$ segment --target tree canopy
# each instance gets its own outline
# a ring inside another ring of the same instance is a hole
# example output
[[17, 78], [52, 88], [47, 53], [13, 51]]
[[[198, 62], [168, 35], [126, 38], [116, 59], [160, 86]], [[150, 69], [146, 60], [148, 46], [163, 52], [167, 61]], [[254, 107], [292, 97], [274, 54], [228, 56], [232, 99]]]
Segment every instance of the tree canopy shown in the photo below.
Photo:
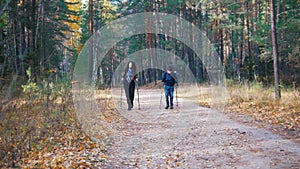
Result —
[[[260, 82], [267, 86], [274, 84], [274, 70], [272, 44], [270, 2], [274, 2], [274, 20], [277, 38], [276, 45], [278, 56], [278, 73], [280, 78], [279, 82], [289, 86], [300, 83], [299, 28], [299, 17], [300, 3], [296, 0], [276, 0], [272, 1], [262, 0], [245, 1], [229, 0], [224, 1], [192, 0], [152, 0], [148, 1], [138, 0], [112, 0], [90, 1], [82, 4], [77, 0], [57, 0], [53, 1], [35, 0], [28, 1], [20, 0], [2, 1], [0, 3], [1, 8], [0, 29], [0, 41], [1, 45], [0, 54], [0, 71], [2, 80], [14, 74], [25, 75], [26, 70], [31, 66], [34, 76], [38, 79], [42, 79], [54, 73], [58, 75], [71, 75], [74, 64], [81, 49], [90, 36], [88, 25], [92, 17], [93, 33], [115, 19], [135, 13], [146, 12], [160, 12], [172, 14], [183, 18], [192, 23], [205, 33], [215, 48], [225, 69], [226, 77], [235, 81], [244, 82]], [[99, 70], [97, 77], [101, 84], [108, 85], [111, 81], [111, 74], [127, 55], [139, 50], [149, 48], [158, 48], [173, 52], [187, 63], [199, 82], [205, 82], [209, 81], [205, 67], [199, 57], [183, 43], [175, 39], [158, 34], [145, 33], [122, 40], [112, 48]], [[143, 85], [160, 79], [161, 71], [149, 69], [142, 72], [140, 76]], [[91, 14], [88, 9], [93, 9]], [[152, 23], [148, 23], [150, 27]]]

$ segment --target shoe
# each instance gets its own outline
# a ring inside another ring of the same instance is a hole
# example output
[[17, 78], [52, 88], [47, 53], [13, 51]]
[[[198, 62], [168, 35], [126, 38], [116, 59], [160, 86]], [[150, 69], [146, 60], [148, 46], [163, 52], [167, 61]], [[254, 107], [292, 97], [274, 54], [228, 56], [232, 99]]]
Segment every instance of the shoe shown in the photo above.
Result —
[[166, 106], [165, 109], [168, 109], [169, 107], [170, 106]]
[[174, 109], [172, 105], [170, 108], [170, 109]]
[[129, 111], [132, 109], [129, 107], [128, 110]]

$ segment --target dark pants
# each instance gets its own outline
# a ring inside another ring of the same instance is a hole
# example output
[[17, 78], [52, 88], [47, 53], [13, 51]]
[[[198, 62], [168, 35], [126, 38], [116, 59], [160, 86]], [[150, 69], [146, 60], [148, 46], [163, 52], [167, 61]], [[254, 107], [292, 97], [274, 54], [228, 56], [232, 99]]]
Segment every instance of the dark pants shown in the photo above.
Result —
[[128, 107], [128, 108], [132, 108], [133, 106], [134, 97], [135, 83], [132, 79], [129, 84], [126, 80], [123, 81], [124, 87], [124, 88], [126, 96]]
[[[171, 104], [171, 107], [173, 107], [173, 98], [174, 90], [174, 86], [169, 86], [165, 85], [164, 88], [166, 100], [166, 105], [168, 108]], [[169, 99], [170, 97], [170, 101], [169, 103]]]

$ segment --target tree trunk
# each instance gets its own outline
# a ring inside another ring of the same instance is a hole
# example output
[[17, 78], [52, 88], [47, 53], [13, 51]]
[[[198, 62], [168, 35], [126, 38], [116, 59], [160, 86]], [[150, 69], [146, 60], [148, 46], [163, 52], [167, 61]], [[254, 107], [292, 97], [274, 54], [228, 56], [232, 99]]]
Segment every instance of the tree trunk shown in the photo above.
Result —
[[46, 50], [45, 41], [45, 15], [44, 11], [45, 11], [44, 9], [45, 3], [42, 3], [41, 11], [42, 19], [42, 24], [41, 39], [41, 44], [40, 51], [41, 49], [40, 54], [41, 54], [40, 63], [40, 75], [42, 76], [44, 71], [45, 65], [45, 48]]
[[245, 17], [246, 21], [247, 40], [247, 44], [248, 62], [247, 73], [248, 75], [247, 80], [252, 81], [254, 79], [253, 70], [253, 64], [252, 60], [253, 60], [251, 52], [252, 46], [251, 47], [250, 36], [251, 38], [250, 29], [249, 13], [249, 9], [253, 9], [251, 8], [252, 6], [247, 1], [246, 4], [247, 17]]
[[[269, 58], [265, 57], [264, 62], [264, 66], [265, 78], [267, 82], [269, 78], [268, 69], [268, 59]], [[265, 14], [265, 17], [264, 15], [265, 19], [265, 25], [269, 25], [269, 16], [268, 18], [269, 14], [269, 9], [266, 7], [265, 7], [265, 12], [264, 10]], [[262, 3], [262, 6], [268, 6], [267, 2], [268, 4], [267, 0], [263, 5]]]
[[[29, 53], [31, 53], [35, 51], [36, 50], [35, 46], [36, 42], [35, 38], [37, 38], [34, 36], [37, 36], [35, 31], [39, 30], [36, 28], [38, 27], [33, 27], [31, 31], [30, 32], [30, 38], [29, 42], [30, 40], [30, 44], [29, 47], [30, 45]], [[36, 20], [36, 0], [32, 0], [32, 9], [31, 7], [32, 11], [31, 9], [30, 21], [34, 23], [37, 22], [38, 25], [39, 19], [40, 18], [37, 18]], [[38, 7], [38, 17], [39, 17], [39, 11], [40, 11]]]
[[[243, 46], [244, 41], [244, 37], [243, 30], [240, 31], [239, 39], [238, 44], [239, 42], [239, 54], [238, 58], [239, 56], [238, 63], [238, 77], [240, 82], [242, 81], [243, 77], [243, 56], [244, 44]], [[244, 17], [242, 17], [242, 23], [241, 27], [244, 28]]]
[[20, 34], [19, 41], [18, 56], [20, 64], [19, 66], [20, 66], [18, 71], [21, 73], [19, 74], [21, 74], [25, 73], [24, 68], [24, 54], [25, 48], [24, 50], [25, 44], [24, 46], [25, 38], [25, 34], [24, 25], [23, 23], [19, 23], [19, 32]]
[[13, 29], [13, 56], [15, 57], [14, 62], [15, 60], [15, 73], [18, 74], [18, 64], [17, 49], [17, 41], [16, 26], [17, 26], [16, 21], [14, 21], [12, 22], [13, 26], [12, 25]]
[[[3, 48], [3, 50], [1, 54], [2, 55], [4, 56], [4, 60], [2, 66], [1, 64], [2, 68], [0, 70], [0, 77], [2, 78], [4, 77], [5, 69], [7, 63], [7, 59], [9, 55], [8, 56], [9, 51], [8, 50], [8, 44], [9, 46], [8, 41], [7, 39], [9, 38], [5, 37], [1, 37], [1, 40], [3, 43], [4, 44], [7, 46], [6, 48]], [[0, 89], [2, 86], [2, 81], [0, 81]], [[1, 33], [0, 37], [1, 36], [2, 36], [2, 30], [1, 30], [0, 34]]]
[[[258, 66], [259, 58], [258, 60], [259, 51], [259, 47], [257, 43], [253, 42], [254, 53], [253, 58], [254, 56], [254, 79], [255, 81], [259, 80], [257, 78], [259, 74], [258, 73]], [[254, 23], [254, 18], [257, 18], [259, 22], [260, 17], [259, 19], [259, 8], [260, 2], [255, 2], [254, 0], [253, 4], [254, 12], [252, 15], [252, 19], [251, 17], [252, 23], [252, 35], [255, 36], [256, 34], [257, 28]]]
[[[89, 83], [91, 83], [93, 79], [93, 65], [94, 67], [93, 60], [93, 42], [92, 38], [90, 38], [89, 42], [89, 70], [88, 74], [89, 78]], [[93, 18], [93, 0], [89, 0], [89, 26], [88, 28], [89, 32], [89, 36], [91, 37], [93, 34], [93, 25], [94, 27]]]
[[278, 64], [278, 59], [277, 42], [276, 32], [275, 21], [274, 4], [274, 0], [270, 0], [270, 17], [271, 25], [272, 43], [272, 48], [273, 56], [274, 76], [275, 94], [275, 99], [280, 99], [281, 96], [279, 82]]
[[[276, 13], [275, 17], [276, 15], [275, 19], [275, 23], [278, 24], [279, 20], [279, 15], [280, 17], [279, 13], [280, 15], [280, 1], [282, 0], [277, 0], [277, 8]], [[275, 11], [275, 6], [274, 9]], [[273, 5], [274, 5], [274, 4], [273, 3]], [[275, 12], [274, 11], [274, 13], [275, 13]]]
[[[291, 75], [289, 71], [288, 70], [288, 43], [287, 43], [288, 41], [286, 37], [286, 29], [282, 30], [281, 29], [280, 38], [283, 42], [280, 48], [281, 48], [280, 55], [282, 58], [283, 63], [280, 65], [282, 65], [281, 69], [283, 73], [282, 76], [285, 77], [289, 76]], [[286, 16], [286, 0], [283, 0], [282, 3], [282, 19], [284, 23], [287, 23]]]
[[[35, 32], [34, 43], [34, 50], [38, 49], [37, 48], [37, 44], [39, 32], [40, 19], [41, 15], [43, 0], [40, 0], [40, 3], [38, 9], [37, 23]], [[33, 11], [32, 17], [36, 16], [35, 15], [34, 12]]]
[[233, 29], [231, 32], [231, 48], [232, 64], [232, 75], [231, 75], [233, 80], [235, 79], [236, 75], [236, 55], [235, 44], [235, 40], [234, 36], [235, 32]]
[[[153, 48], [153, 37], [151, 33], [146, 33], [146, 48], [148, 49]], [[153, 26], [153, 22], [151, 18], [150, 20], [151, 17], [148, 17], [146, 14], [145, 21], [146, 29], [148, 29], [144, 31], [148, 32], [148, 31], [152, 32], [153, 30], [152, 31]], [[148, 82], [146, 83], [149, 83], [153, 81], [155, 79], [151, 78], [154, 77], [154, 73], [153, 75], [154, 70], [149, 69], [147, 70]], [[151, 68], [153, 67], [153, 54], [151, 49], [149, 55], [150, 56], [147, 61], [148, 67]], [[151, 12], [153, 7], [153, 3], [152, 0], [150, 0], [149, 3], [149, 7], [147, 10], [147, 5], [144, 10], [146, 12]]]
[[[222, 20], [219, 20], [218, 26], [219, 25], [217, 29], [218, 29], [218, 35], [219, 47], [219, 51], [220, 59], [222, 66], [224, 63], [224, 44], [223, 31]], [[217, 15], [223, 14], [222, 13], [223, 5], [221, 1], [220, 3], [220, 8], [217, 9]]]
[[221, 63], [223, 66], [224, 62], [224, 45], [223, 32], [223, 28], [221, 28], [219, 29], [220, 45], [219, 43], [220, 47], [220, 57]]

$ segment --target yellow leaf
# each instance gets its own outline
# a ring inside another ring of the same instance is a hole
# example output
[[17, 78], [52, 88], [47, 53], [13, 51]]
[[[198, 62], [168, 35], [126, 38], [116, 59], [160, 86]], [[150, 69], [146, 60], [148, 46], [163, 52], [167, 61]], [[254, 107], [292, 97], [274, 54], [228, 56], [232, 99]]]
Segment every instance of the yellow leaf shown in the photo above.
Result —
[[78, 149], [78, 151], [82, 151], [83, 149], [82, 145], [80, 145]]

